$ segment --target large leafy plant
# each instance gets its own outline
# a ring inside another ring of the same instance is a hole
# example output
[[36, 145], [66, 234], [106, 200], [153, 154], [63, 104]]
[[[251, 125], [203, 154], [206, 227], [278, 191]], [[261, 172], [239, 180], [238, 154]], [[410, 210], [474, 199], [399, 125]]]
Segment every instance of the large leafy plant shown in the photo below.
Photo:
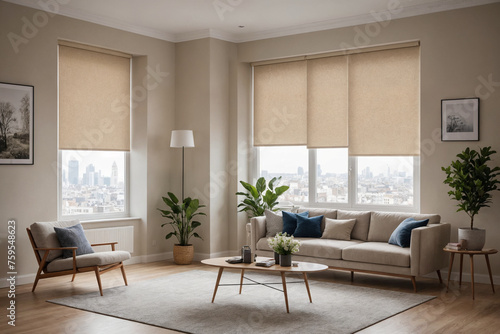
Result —
[[162, 217], [170, 219], [170, 221], [161, 225], [162, 227], [166, 225], [172, 225], [173, 231], [167, 234], [164, 238], [169, 239], [174, 235], [177, 239], [179, 245], [184, 246], [189, 245], [189, 241], [191, 237], [194, 237], [202, 239], [200, 235], [193, 231], [202, 224], [198, 221], [193, 220], [193, 218], [199, 215], [207, 215], [202, 212], [198, 212], [199, 209], [205, 207], [205, 205], [200, 205], [198, 199], [185, 198], [181, 204], [177, 197], [172, 193], [168, 191], [168, 197], [162, 197], [163, 201], [170, 208], [166, 210], [157, 209], [162, 213]]
[[471, 220], [471, 229], [473, 229], [474, 217], [482, 207], [488, 207], [492, 200], [491, 191], [498, 190], [497, 186], [500, 182], [497, 178], [500, 174], [500, 167], [490, 168], [487, 164], [491, 159], [491, 155], [497, 153], [489, 147], [480, 148], [479, 152], [467, 148], [456, 156], [460, 159], [452, 162], [450, 166], [441, 168], [447, 175], [444, 183], [449, 185], [452, 189], [447, 193], [451, 198], [458, 201], [458, 211], [465, 211]]
[[237, 192], [236, 195], [245, 196], [244, 200], [237, 206], [240, 208], [239, 212], [246, 212], [250, 217], [263, 216], [265, 210], [277, 211], [276, 205], [278, 204], [278, 199], [283, 193], [289, 189], [289, 186], [284, 185], [282, 186], [275, 186], [281, 181], [281, 177], [275, 178], [277, 177], [272, 178], [266, 185], [265, 177], [259, 178], [254, 186], [243, 181], [239, 181], [242, 185], [249, 193], [241, 192]]

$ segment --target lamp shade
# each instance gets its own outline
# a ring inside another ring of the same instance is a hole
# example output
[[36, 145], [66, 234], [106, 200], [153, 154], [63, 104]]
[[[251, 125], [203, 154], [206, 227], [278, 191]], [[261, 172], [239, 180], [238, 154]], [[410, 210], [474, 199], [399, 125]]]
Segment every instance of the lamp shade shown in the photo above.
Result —
[[194, 142], [193, 131], [191, 130], [173, 130], [171, 134], [171, 138], [170, 147], [174, 148], [191, 147], [195, 147]]

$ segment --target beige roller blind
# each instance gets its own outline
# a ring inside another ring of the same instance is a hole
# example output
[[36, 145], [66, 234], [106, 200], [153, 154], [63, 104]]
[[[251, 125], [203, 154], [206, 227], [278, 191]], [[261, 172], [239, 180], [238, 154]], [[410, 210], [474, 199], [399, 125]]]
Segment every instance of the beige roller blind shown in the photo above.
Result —
[[420, 155], [420, 131], [419, 74], [420, 70], [419, 59], [419, 47], [406, 48], [349, 55], [349, 154], [358, 156], [369, 155]]
[[94, 48], [87, 50], [78, 47], [59, 45], [59, 149], [78, 150], [99, 150], [130, 151], [130, 57], [100, 52]]
[[259, 66], [254, 67], [254, 146], [307, 145], [307, 69], [305, 60], [284, 63]]
[[308, 91], [307, 98], [307, 147], [312, 148], [348, 147], [348, 92], [347, 77], [348, 73], [346, 56], [338, 56], [311, 60], [307, 61], [307, 86]]

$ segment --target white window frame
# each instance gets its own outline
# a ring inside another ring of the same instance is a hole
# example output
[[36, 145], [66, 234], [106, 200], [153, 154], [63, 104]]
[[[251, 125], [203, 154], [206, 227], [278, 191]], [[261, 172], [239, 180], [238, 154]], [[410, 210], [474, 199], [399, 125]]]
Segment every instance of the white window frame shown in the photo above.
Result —
[[125, 201], [124, 210], [123, 212], [109, 213], [82, 214], [78, 215], [62, 215], [62, 195], [63, 193], [62, 188], [63, 184], [62, 179], [63, 175], [62, 170], [62, 150], [58, 150], [58, 182], [58, 199], [57, 203], [58, 207], [58, 220], [76, 220], [87, 221], [102, 220], [120, 218], [126, 218], [130, 217], [130, 152], [124, 152], [124, 181]]
[[[294, 205], [299, 206], [325, 208], [331, 208], [347, 210], [362, 211], [377, 211], [400, 212], [420, 212], [420, 157], [413, 157], [413, 205], [409, 206], [397, 205], [384, 205], [362, 204], [356, 203], [357, 195], [357, 178], [358, 174], [357, 167], [357, 157], [349, 156], [348, 165], [348, 203], [322, 203], [316, 202], [317, 153], [317, 149], [308, 149], [309, 179], [309, 202], [293, 202]], [[252, 178], [257, 180], [260, 176], [260, 147], [254, 147], [257, 159], [253, 159], [253, 163], [250, 169], [252, 172]]]

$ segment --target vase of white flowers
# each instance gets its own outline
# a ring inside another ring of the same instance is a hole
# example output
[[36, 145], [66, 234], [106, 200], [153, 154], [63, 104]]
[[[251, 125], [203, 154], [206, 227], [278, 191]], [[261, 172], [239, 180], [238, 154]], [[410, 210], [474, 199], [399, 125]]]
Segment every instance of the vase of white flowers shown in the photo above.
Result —
[[275, 237], [268, 239], [268, 243], [275, 253], [279, 254], [279, 264], [282, 266], [292, 266], [291, 255], [299, 251], [300, 241], [295, 240], [293, 236], [289, 236], [287, 233], [278, 232]]

